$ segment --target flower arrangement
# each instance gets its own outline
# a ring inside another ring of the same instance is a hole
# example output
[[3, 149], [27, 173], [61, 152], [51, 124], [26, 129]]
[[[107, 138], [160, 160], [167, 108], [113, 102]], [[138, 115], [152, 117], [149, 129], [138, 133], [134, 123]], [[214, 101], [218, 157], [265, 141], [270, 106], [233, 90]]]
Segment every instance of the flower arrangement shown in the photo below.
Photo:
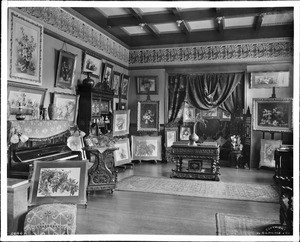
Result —
[[238, 135], [233, 135], [230, 137], [231, 141], [231, 150], [236, 151], [242, 151], [243, 147], [243, 145], [241, 143], [241, 137]]
[[25, 143], [29, 139], [28, 136], [24, 135], [21, 131], [21, 129], [18, 125], [17, 127], [12, 127], [10, 131], [9, 138], [9, 147], [12, 144], [18, 144], [20, 142]]

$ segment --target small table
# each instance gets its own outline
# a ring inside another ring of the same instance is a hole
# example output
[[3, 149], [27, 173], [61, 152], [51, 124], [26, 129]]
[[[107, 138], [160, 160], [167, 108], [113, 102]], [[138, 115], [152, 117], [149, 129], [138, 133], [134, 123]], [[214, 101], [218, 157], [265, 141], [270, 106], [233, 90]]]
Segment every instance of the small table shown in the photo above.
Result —
[[[171, 154], [176, 162], [176, 169], [172, 169], [171, 178], [197, 179], [211, 180], [220, 181], [219, 175], [220, 175], [219, 157], [220, 149], [218, 144], [214, 142], [210, 142], [193, 145], [189, 145], [187, 142], [185, 143], [179, 141], [173, 144]], [[183, 166], [183, 159], [188, 159], [188, 166], [186, 167]]]

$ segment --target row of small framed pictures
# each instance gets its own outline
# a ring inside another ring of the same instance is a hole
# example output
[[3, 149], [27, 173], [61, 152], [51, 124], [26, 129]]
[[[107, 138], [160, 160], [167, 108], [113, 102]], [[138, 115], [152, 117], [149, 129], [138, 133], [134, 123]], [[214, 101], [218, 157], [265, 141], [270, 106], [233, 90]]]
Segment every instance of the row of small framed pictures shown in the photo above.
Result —
[[[8, 95], [7, 93], [8, 101], [8, 109], [9, 115], [14, 115], [18, 113], [21, 106], [22, 110], [22, 114], [31, 116], [31, 119], [40, 119], [40, 110], [43, 108], [45, 96], [47, 90], [46, 88], [34, 87], [12, 82], [8, 82]], [[73, 94], [69, 94], [56, 92], [52, 92], [52, 105], [55, 106], [53, 115], [53, 119], [58, 120], [67, 120], [72, 122], [76, 121], [78, 106], [78, 96]]]
[[[204, 119], [219, 119], [222, 121], [230, 121], [231, 119], [231, 115], [230, 113], [225, 111], [218, 108], [212, 108], [214, 109], [206, 110], [201, 110], [199, 111], [201, 115]], [[192, 107], [184, 107], [183, 112], [183, 122], [195, 122], [196, 112], [196, 108]]]

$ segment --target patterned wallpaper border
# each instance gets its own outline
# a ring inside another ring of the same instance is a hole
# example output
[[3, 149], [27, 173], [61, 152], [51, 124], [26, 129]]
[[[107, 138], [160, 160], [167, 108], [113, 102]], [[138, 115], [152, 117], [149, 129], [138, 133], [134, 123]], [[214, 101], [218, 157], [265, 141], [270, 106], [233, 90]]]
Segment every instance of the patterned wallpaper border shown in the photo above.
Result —
[[129, 63], [130, 67], [134, 67], [148, 65], [160, 65], [195, 64], [223, 63], [250, 62], [273, 61], [291, 61], [293, 58], [293, 41], [289, 38], [282, 38], [278, 39], [255, 40], [250, 42], [229, 43], [223, 44], [214, 43], [213, 45], [203, 45], [183, 47], [161, 48], [130, 50]]
[[58, 7], [20, 7], [19, 10], [33, 17], [41, 22], [45, 24], [44, 28], [54, 29], [62, 31], [64, 35], [68, 34], [77, 39], [78, 39], [102, 52], [107, 56], [119, 62], [124, 65], [128, 66], [129, 60], [129, 50], [112, 39], [73, 15]]

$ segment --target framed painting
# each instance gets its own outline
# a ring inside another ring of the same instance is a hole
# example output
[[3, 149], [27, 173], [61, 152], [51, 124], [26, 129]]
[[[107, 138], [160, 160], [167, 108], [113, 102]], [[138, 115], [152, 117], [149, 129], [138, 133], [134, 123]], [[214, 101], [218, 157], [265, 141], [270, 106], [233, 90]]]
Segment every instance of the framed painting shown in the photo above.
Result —
[[67, 120], [71, 122], [76, 123], [77, 113], [78, 107], [78, 96], [70, 94], [60, 93], [54, 92], [53, 95], [53, 103], [55, 107], [54, 119], [59, 120]]
[[132, 146], [132, 159], [135, 160], [161, 160], [161, 136], [131, 136]]
[[219, 115], [220, 121], [231, 121], [231, 114], [229, 112], [219, 109]]
[[19, 82], [26, 84], [37, 85], [42, 85], [42, 71], [43, 43], [43, 25], [42, 25], [15, 12], [11, 10], [9, 12], [9, 36], [10, 40], [9, 53], [9, 80]]
[[10, 115], [14, 115], [18, 113], [20, 105], [22, 107], [23, 113], [23, 114], [28, 115], [32, 115], [34, 119], [38, 119], [39, 115], [39, 111], [42, 109], [44, 102], [45, 96], [47, 89], [42, 88], [35, 86], [30, 86], [24, 85], [17, 83], [12, 82], [8, 82], [7, 90], [8, 94], [7, 92], [8, 103], [10, 111]]
[[178, 141], [178, 127], [165, 127], [165, 146], [166, 148], [170, 148], [173, 144], [174, 142]]
[[130, 116], [130, 110], [115, 110], [113, 114], [113, 136], [119, 136], [129, 134]]
[[90, 75], [96, 78], [100, 78], [101, 69], [102, 61], [102, 60], [96, 57], [95, 57], [89, 53], [88, 52], [84, 52], [84, 57], [83, 61], [82, 70], [83, 73], [90, 72]]
[[219, 117], [219, 115], [218, 108], [211, 108], [213, 109], [205, 110], [200, 110], [201, 116], [205, 119], [218, 119]]
[[293, 128], [292, 120], [293, 106], [293, 98], [255, 98], [252, 100], [253, 104], [253, 130], [257, 130], [271, 132], [292, 132]]
[[138, 76], [140, 77], [136, 77], [137, 89], [137, 94], [148, 94], [148, 90], [149, 92], [149, 94], [158, 94], [158, 76]]
[[57, 69], [55, 86], [58, 87], [71, 89], [73, 83], [76, 65], [77, 56], [69, 52], [60, 49], [59, 53]]
[[104, 85], [108, 86], [110, 89], [111, 85], [112, 78], [113, 72], [113, 65], [109, 64], [110, 63], [105, 63], [104, 66], [103, 74], [102, 78], [102, 82], [100, 82]]
[[100, 108], [101, 114], [107, 114], [109, 113], [110, 105], [110, 101], [108, 100], [104, 100], [102, 99], [100, 104]]
[[271, 140], [261, 139], [260, 159], [259, 168], [263, 166], [266, 167], [276, 168], [275, 167], [275, 160], [274, 158], [275, 150], [281, 146], [282, 144], [282, 140]]
[[127, 138], [123, 139], [121, 139], [117, 141], [117, 142], [113, 145], [119, 149], [117, 150], [115, 150], [114, 153], [114, 160], [115, 166], [118, 166], [126, 164], [131, 163], [132, 158], [131, 157], [129, 139]]
[[32, 205], [37, 205], [49, 203], [62, 203], [85, 204], [87, 203], [86, 196], [87, 169], [88, 161], [86, 160], [55, 160], [53, 161], [35, 161], [32, 179], [32, 183], [30, 191], [30, 199], [29, 203]]
[[194, 122], [195, 120], [195, 108], [191, 107], [184, 107], [183, 112], [183, 122]]
[[123, 74], [121, 80], [120, 88], [121, 96], [123, 99], [127, 100], [129, 85], [129, 83], [130, 79], [128, 75]]
[[121, 74], [118, 72], [114, 71], [113, 76], [112, 84], [112, 88], [110, 89], [114, 90], [114, 96], [117, 97], [119, 96], [120, 83], [121, 79]]
[[180, 126], [180, 131], [179, 136], [180, 140], [189, 140], [189, 137], [192, 133], [192, 127], [190, 126]]
[[288, 87], [289, 85], [289, 71], [280, 71], [278, 72], [257, 72], [251, 73], [250, 82], [250, 87], [253, 88], [263, 88], [282, 87]]
[[159, 131], [159, 101], [138, 101], [137, 124], [137, 131]]

